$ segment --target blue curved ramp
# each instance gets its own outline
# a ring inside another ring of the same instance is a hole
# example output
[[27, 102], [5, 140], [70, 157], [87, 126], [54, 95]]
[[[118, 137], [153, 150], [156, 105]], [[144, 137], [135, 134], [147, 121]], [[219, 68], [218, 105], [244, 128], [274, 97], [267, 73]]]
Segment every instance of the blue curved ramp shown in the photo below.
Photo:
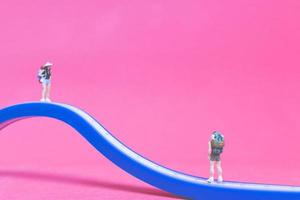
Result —
[[118, 140], [113, 136], [99, 123], [93, 118], [85, 112], [79, 109], [69, 105], [57, 103], [49, 103], [31, 102], [11, 106], [0, 110], [0, 130], [9, 125], [19, 120], [34, 117], [48, 117], [60, 120], [68, 124], [75, 129], [94, 147], [107, 158], [122, 169], [139, 179], [160, 189], [182, 197], [191, 199], [214, 200], [226, 199], [231, 200], [300, 200], [300, 187], [290, 186], [256, 184], [232, 182], [225, 182], [221, 184], [209, 184], [202, 178], [189, 175], [175, 171], [159, 165], [143, 157], [132, 150]]

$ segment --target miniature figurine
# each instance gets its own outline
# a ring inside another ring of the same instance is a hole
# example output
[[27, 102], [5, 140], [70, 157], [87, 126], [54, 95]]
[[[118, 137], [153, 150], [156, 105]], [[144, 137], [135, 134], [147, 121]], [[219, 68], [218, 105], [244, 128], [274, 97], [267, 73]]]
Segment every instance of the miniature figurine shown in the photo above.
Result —
[[224, 137], [220, 132], [216, 131], [214, 131], [211, 136], [211, 138], [208, 144], [208, 156], [210, 163], [210, 176], [207, 182], [212, 183], [214, 182], [214, 174], [215, 164], [216, 164], [218, 175], [218, 179], [216, 180], [220, 183], [223, 182], [222, 172], [221, 161], [221, 154], [222, 154], [225, 143], [224, 142]]
[[42, 97], [40, 101], [45, 102], [51, 102], [50, 98], [51, 80], [51, 68], [53, 65], [52, 63], [48, 62], [41, 66], [38, 72], [38, 77], [39, 81], [42, 85], [43, 89], [42, 90]]

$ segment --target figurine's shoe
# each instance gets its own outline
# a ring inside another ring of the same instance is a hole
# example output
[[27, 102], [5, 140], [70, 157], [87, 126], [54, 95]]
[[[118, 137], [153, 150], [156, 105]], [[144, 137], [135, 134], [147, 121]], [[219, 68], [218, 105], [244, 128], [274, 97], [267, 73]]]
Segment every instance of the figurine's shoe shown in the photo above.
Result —
[[48, 98], [46, 98], [46, 102], [50, 102], [52, 101]]
[[209, 177], [211, 178], [207, 179], [208, 184], [209, 183], [213, 183], [214, 182], [214, 178], [213, 177]]
[[219, 176], [218, 179], [218, 183], [222, 183], [223, 181], [223, 180], [222, 176]]
[[46, 99], [43, 98], [39, 100], [42, 102], [46, 102]]

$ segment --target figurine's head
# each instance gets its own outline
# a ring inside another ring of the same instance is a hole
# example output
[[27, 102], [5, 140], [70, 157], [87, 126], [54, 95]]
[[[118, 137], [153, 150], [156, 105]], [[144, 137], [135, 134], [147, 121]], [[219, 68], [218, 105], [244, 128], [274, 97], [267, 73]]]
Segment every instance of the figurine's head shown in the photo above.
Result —
[[224, 136], [220, 133], [222, 132], [217, 131], [213, 131], [211, 137], [212, 140], [219, 140], [220, 138], [224, 138]]
[[52, 63], [48, 62], [47, 62], [41, 67], [46, 68], [50, 68], [54, 65]]

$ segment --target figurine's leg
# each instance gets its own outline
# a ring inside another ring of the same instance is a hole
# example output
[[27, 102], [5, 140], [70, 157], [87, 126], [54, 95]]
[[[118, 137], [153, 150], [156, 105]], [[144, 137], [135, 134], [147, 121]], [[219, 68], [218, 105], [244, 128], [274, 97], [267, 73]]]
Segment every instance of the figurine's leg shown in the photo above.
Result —
[[210, 183], [214, 182], [214, 161], [210, 161], [210, 176], [208, 180], [206, 180]]
[[42, 96], [41, 101], [45, 101], [46, 99], [47, 88], [46, 84], [43, 83], [42, 86]]
[[210, 161], [210, 177], [214, 177], [214, 161]]
[[49, 99], [50, 99], [50, 94], [51, 84], [48, 84], [47, 87], [47, 94], [46, 98]]
[[223, 182], [222, 173], [221, 161], [217, 161], [217, 166], [218, 178], [218, 182]]

